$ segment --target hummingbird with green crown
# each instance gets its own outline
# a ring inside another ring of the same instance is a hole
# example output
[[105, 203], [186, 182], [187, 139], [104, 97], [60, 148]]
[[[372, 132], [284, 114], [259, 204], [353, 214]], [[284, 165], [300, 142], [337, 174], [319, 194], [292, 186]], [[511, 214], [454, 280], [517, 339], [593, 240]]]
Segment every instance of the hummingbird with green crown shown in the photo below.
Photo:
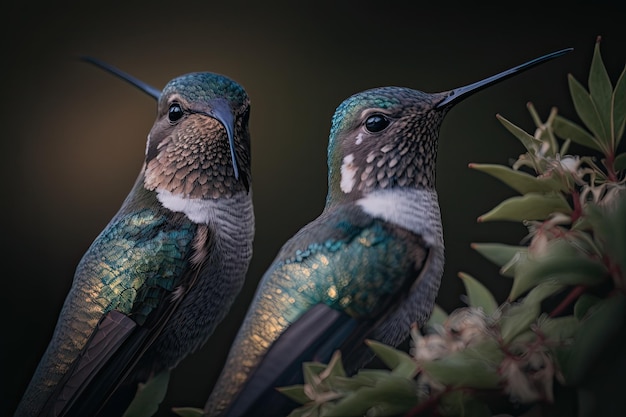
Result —
[[84, 59], [126, 80], [157, 100], [156, 120], [148, 135], [144, 162], [136, 182], [117, 213], [88, 249], [77, 266], [72, 285], [63, 305], [51, 340], [15, 413], [16, 417], [121, 415], [134, 396], [138, 385], [158, 375], [167, 375], [185, 357], [203, 345], [226, 314], [243, 284], [252, 254], [254, 219], [251, 186], [249, 117], [250, 103], [244, 88], [227, 76], [206, 72], [189, 73], [173, 79], [160, 91], [101, 61], [86, 57]]
[[449, 91], [431, 94], [407, 88], [393, 87], [376, 88], [355, 94], [339, 105], [332, 119], [328, 149], [328, 191], [325, 206], [320, 216], [304, 227], [285, 243], [260, 281], [253, 299], [228, 355], [225, 365], [204, 409], [206, 416], [286, 416], [297, 404], [275, 390], [279, 387], [301, 383], [301, 366], [304, 361], [327, 362], [338, 348], [349, 375], [369, 362], [373, 355], [363, 341], [370, 338], [395, 347], [407, 338], [412, 323], [424, 324], [431, 314], [444, 268], [444, 246], [441, 216], [435, 184], [435, 170], [439, 130], [445, 115], [454, 105], [483, 88], [569, 51], [563, 50], [536, 59], [476, 83]]

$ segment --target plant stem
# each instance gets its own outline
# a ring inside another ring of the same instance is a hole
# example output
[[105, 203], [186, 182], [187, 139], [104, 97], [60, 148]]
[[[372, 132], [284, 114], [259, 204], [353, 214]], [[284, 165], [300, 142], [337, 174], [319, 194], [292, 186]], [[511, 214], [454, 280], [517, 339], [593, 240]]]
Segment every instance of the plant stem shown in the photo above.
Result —
[[605, 165], [607, 172], [608, 179], [613, 182], [617, 182], [618, 180], [617, 174], [616, 174], [614, 166], [615, 155], [614, 152], [609, 152], [611, 153], [606, 154]]
[[571, 216], [571, 220], [572, 224], [582, 216], [583, 210], [582, 205], [580, 199], [580, 194], [576, 189], [572, 189], [571, 192], [574, 209]]
[[570, 292], [549, 315], [552, 318], [556, 317], [562, 313], [569, 305], [579, 298], [586, 288], [586, 286], [580, 285], [573, 288]]

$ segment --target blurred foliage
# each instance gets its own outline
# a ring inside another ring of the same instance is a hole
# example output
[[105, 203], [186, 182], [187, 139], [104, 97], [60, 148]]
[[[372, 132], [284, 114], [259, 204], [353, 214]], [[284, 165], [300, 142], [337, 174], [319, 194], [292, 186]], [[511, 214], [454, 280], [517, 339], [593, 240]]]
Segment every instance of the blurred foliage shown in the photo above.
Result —
[[[491, 164], [470, 164], [470, 168], [483, 172], [507, 184], [520, 194], [506, 200], [478, 218], [479, 221], [522, 221], [530, 232], [519, 246], [496, 243], [476, 243], [471, 246], [480, 254], [498, 266], [503, 277], [512, 279], [510, 295], [499, 305], [486, 287], [467, 273], [458, 274], [465, 286], [467, 306], [447, 314], [437, 305], [426, 327], [411, 329], [412, 342], [409, 354], [370, 340], [369, 346], [389, 369], [363, 369], [350, 378], [344, 372], [338, 352], [328, 364], [312, 363], [303, 364], [305, 384], [281, 388], [284, 394], [303, 405], [289, 416], [490, 416], [495, 415], [562, 416], [623, 415], [626, 411], [626, 402], [619, 389], [626, 364], [626, 191], [626, 153], [618, 154], [618, 147], [624, 135], [626, 115], [626, 68], [613, 87], [602, 60], [599, 37], [595, 46], [588, 81], [588, 90], [570, 75], [568, 79], [572, 100], [582, 126], [561, 116], [553, 108], [546, 121], [542, 121], [531, 103], [528, 108], [537, 129], [531, 135], [498, 114], [497, 119], [527, 150], [510, 167]], [[591, 156], [569, 155], [568, 150], [572, 142], [590, 149]]]
[[170, 375], [170, 370], [163, 370], [145, 383], [140, 383], [134, 398], [122, 417], [149, 417], [155, 414], [167, 391]]

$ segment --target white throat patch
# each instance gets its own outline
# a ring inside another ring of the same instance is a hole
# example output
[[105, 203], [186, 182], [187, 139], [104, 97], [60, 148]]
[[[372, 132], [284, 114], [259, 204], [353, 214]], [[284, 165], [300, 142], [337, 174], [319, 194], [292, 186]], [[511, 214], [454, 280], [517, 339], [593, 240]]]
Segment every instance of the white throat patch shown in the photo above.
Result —
[[216, 221], [220, 222], [224, 220], [234, 223], [241, 220], [238, 217], [246, 218], [247, 212], [252, 210], [251, 205], [251, 196], [244, 192], [240, 192], [231, 198], [218, 200], [208, 199], [185, 198], [180, 195], [174, 194], [166, 190], [157, 189], [157, 198], [164, 207], [174, 212], [182, 212], [193, 222], [199, 224], [208, 224]]
[[409, 188], [394, 188], [396, 189], [377, 190], [368, 194], [356, 202], [365, 212], [373, 217], [382, 219], [420, 235], [429, 245], [443, 248], [443, 234], [437, 194], [434, 190]]

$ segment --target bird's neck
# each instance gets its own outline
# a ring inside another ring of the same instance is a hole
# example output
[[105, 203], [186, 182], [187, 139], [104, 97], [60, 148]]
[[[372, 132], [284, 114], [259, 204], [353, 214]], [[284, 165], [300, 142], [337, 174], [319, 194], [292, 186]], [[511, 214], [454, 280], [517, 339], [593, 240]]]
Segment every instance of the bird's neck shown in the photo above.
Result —
[[405, 188], [379, 189], [366, 194], [355, 202], [364, 212], [371, 216], [385, 221], [420, 235], [429, 246], [443, 246], [443, 235], [440, 210], [436, 191], [432, 188]]

